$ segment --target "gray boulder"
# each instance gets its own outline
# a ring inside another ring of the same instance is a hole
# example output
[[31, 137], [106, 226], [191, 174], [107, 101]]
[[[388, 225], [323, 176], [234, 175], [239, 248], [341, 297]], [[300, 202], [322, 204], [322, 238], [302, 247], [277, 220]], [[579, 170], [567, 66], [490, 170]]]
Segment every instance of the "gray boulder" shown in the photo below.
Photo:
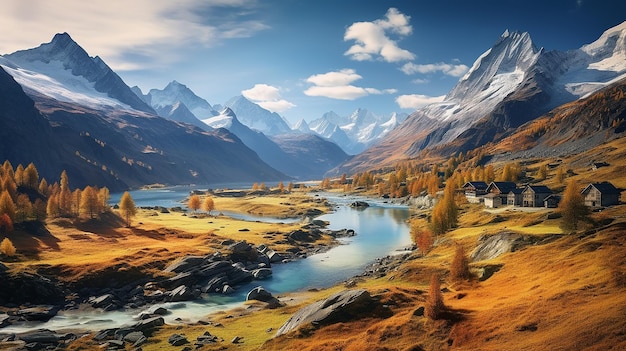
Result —
[[337, 293], [324, 300], [318, 301], [299, 310], [284, 324], [277, 331], [276, 336], [285, 334], [304, 326], [312, 325], [316, 327], [354, 319], [365, 313], [375, 310], [378, 304], [371, 296], [368, 291], [360, 289], [358, 290], [348, 290]]
[[222, 289], [222, 294], [226, 294], [225, 295], [231, 294], [235, 292], [235, 289], [233, 288], [229, 285], [224, 285]]
[[367, 202], [363, 201], [355, 201], [350, 204], [350, 207], [361, 208], [365, 208], [370, 206]]
[[194, 296], [192, 292], [188, 287], [184, 285], [181, 285], [171, 291], [169, 291], [166, 293], [168, 301], [173, 302], [187, 301], [192, 299], [195, 297]]
[[149, 318], [140, 321], [133, 325], [132, 325], [131, 329], [134, 331], [140, 331], [145, 334], [151, 332], [158, 327], [162, 326], [166, 323], [163, 318], [164, 317], [157, 316]]
[[271, 264], [272, 263], [281, 262], [284, 258], [283, 256], [273, 250], [269, 249], [266, 253], [266, 255], [269, 259]]
[[189, 342], [185, 336], [178, 334], [172, 334], [168, 339], [168, 343], [173, 346], [181, 346], [185, 344], [189, 343]]
[[140, 331], [135, 331], [137, 332], [132, 332], [127, 334], [123, 337], [123, 341], [130, 343], [135, 347], [139, 346], [147, 341], [147, 339], [145, 335]]
[[39, 329], [41, 330], [36, 330], [24, 333], [18, 334], [17, 338], [27, 343], [54, 344], [58, 343], [62, 335], [58, 334], [53, 331], [45, 329]]
[[41, 305], [43, 306], [38, 306], [22, 309], [17, 312], [17, 316], [27, 321], [37, 321], [46, 322], [56, 315], [60, 307], [55, 306]]
[[261, 280], [266, 278], [272, 275], [272, 270], [269, 268], [260, 268], [252, 271], [252, 276], [253, 274], [254, 279]]
[[259, 286], [249, 291], [246, 297], [247, 301], [251, 300], [255, 300], [265, 302], [269, 302], [275, 299], [271, 293], [261, 286]]
[[111, 294], [106, 294], [90, 299], [90, 302], [94, 308], [101, 308], [105, 307], [109, 305], [113, 302], [114, 298], [115, 297]]
[[206, 331], [201, 335], [199, 336], [194, 344], [197, 348], [199, 348], [206, 345], [213, 344], [218, 342], [218, 337], [216, 336], [211, 335], [208, 331]]
[[5, 313], [1, 313], [0, 316], [0, 328], [6, 327], [6, 326], [10, 325], [10, 319], [9, 321], [10, 316], [9, 315]]
[[206, 258], [202, 256], [186, 256], [179, 261], [172, 264], [165, 268], [164, 271], [168, 272], [172, 272], [179, 273], [187, 271], [194, 267], [201, 265], [206, 262]]

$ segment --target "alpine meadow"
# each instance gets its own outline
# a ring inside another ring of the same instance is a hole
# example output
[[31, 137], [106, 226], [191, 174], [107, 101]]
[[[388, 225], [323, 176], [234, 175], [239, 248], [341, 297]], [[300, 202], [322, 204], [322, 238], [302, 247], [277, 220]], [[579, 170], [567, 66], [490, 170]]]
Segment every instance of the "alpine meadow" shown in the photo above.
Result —
[[0, 126], [0, 350], [412, 350], [626, 350], [626, 205], [622, 198], [626, 181], [626, 6], [609, 1], [487, 1], [477, 5], [461, 1], [369, 3], [355, 1], [306, 3], [287, 1], [163, 1], [103, 2], [10, 0], [0, 17]]

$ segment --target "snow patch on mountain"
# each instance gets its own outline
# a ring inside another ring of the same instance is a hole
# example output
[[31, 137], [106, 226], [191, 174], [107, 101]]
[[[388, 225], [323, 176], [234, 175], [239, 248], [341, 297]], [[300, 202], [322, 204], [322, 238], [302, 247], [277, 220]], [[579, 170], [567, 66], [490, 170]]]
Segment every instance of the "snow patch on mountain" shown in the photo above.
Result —
[[606, 31], [595, 41], [584, 46], [570, 54], [574, 58], [562, 69], [567, 72], [557, 79], [557, 84], [564, 87], [566, 91], [578, 98], [583, 98], [588, 96], [598, 90], [626, 77], [626, 22], [623, 23]]
[[220, 112], [217, 116], [212, 117], [203, 119], [202, 120], [205, 124], [213, 128], [221, 128], [230, 129], [233, 124], [233, 121], [235, 117], [235, 113], [229, 108], [225, 108], [224, 110]]
[[98, 92], [95, 88], [95, 83], [88, 81], [85, 77], [73, 75], [71, 69], [66, 69], [63, 62], [59, 61], [50, 61], [46, 63], [39, 61], [35, 61], [24, 63], [19, 65], [3, 57], [0, 57], [0, 65], [8, 73], [24, 88], [38, 94], [61, 101], [74, 103], [91, 108], [110, 107], [127, 110], [133, 110], [130, 106], [110, 97], [106, 93]]
[[210, 104], [205, 100], [196, 95], [194, 92], [185, 85], [174, 80], [167, 85], [163, 90], [155, 89], [151, 89], [148, 94], [150, 97], [150, 104], [156, 109], [176, 104], [178, 102], [182, 103], [199, 119], [204, 119], [209, 118], [218, 114]]

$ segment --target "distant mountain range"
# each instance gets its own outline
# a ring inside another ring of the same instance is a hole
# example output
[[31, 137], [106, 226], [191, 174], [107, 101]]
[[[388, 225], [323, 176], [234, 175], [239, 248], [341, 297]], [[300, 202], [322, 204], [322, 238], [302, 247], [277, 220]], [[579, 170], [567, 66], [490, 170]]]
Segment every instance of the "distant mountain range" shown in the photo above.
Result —
[[479, 56], [469, 71], [447, 95], [443, 101], [420, 108], [410, 115], [393, 114], [383, 118], [361, 108], [348, 117], [329, 112], [308, 123], [302, 119], [292, 129], [281, 115], [266, 110], [242, 96], [236, 96], [225, 103], [212, 105], [179, 82], [173, 81], [163, 89], [152, 89], [145, 94], [137, 87], [130, 88], [98, 57], [91, 57], [66, 33], [55, 35], [51, 42], [35, 48], [0, 56], [0, 160], [8, 159], [14, 164], [35, 162], [42, 176], [53, 181], [66, 169], [75, 186], [95, 184], [118, 190], [154, 183], [179, 184], [198, 184], [320, 178], [325, 175], [351, 174], [368, 169], [394, 166], [396, 162], [425, 155], [445, 157], [487, 146], [503, 155], [536, 155], [540, 157], [576, 150], [624, 135], [624, 96], [626, 73], [626, 26], [625, 22], [608, 30], [597, 41], [570, 51], [547, 51], [536, 46], [528, 33], [504, 32], [492, 47]]
[[608, 30], [597, 40], [578, 49], [564, 52], [539, 50], [531, 39], [529, 34], [505, 31], [492, 47], [480, 55], [468, 72], [447, 95], [443, 102], [429, 105], [415, 111], [401, 124], [373, 146], [332, 171], [333, 174], [350, 173], [374, 167], [390, 166], [399, 160], [420, 156], [423, 151], [447, 157], [454, 153], [468, 151], [500, 140], [515, 133], [523, 125], [566, 103], [590, 96], [601, 89], [617, 83], [626, 77], [626, 22]]
[[[297, 132], [290, 129], [286, 121], [279, 115], [266, 110], [242, 96], [232, 98], [222, 106], [212, 106], [205, 100], [199, 97], [183, 84], [173, 81], [162, 90], [152, 89], [145, 96], [137, 86], [132, 89], [144, 101], [152, 106], [161, 117], [193, 125], [208, 131], [223, 128], [233, 133], [247, 146], [257, 153], [262, 160], [272, 167], [289, 176], [298, 179], [317, 179], [323, 176], [326, 172], [349, 158], [345, 152], [330, 141], [323, 138]], [[220, 112], [216, 111], [215, 107], [222, 108]], [[314, 159], [309, 155], [317, 155]], [[290, 136], [295, 133], [297, 137]]]
[[[155, 183], [178, 184], [204, 184], [220, 182], [247, 182], [286, 179], [286, 175], [269, 166], [233, 134], [224, 129], [206, 131], [189, 124], [172, 121], [157, 116], [156, 111], [139, 97], [99, 57], [91, 57], [65, 33], [55, 35], [52, 41], [36, 48], [0, 56], [0, 160], [9, 159], [14, 165], [35, 162], [41, 176], [52, 182], [58, 178], [62, 170], [66, 170], [73, 186], [97, 185], [107, 186], [113, 191]], [[170, 112], [184, 114], [186, 108], [180, 107]]]

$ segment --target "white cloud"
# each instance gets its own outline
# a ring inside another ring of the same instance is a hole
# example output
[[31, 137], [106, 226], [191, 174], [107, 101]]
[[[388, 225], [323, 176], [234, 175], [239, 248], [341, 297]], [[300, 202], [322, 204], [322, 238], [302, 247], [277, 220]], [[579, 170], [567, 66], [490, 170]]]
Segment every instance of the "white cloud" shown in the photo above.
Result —
[[464, 75], [469, 69], [469, 67], [463, 64], [448, 64], [444, 63], [428, 64], [417, 64], [410, 62], [405, 64], [400, 68], [402, 72], [408, 75], [419, 73], [423, 73], [421, 74], [440, 72], [444, 74], [456, 77], [460, 77]]
[[280, 99], [280, 93], [278, 88], [265, 84], [255, 84], [253, 88], [245, 90], [241, 92], [243, 96], [251, 100], [262, 101], [271, 100], [275, 100]]
[[253, 88], [241, 91], [242, 95], [265, 109], [274, 112], [283, 112], [296, 106], [296, 105], [282, 98], [280, 92], [279, 88], [265, 84], [256, 84]]
[[411, 81], [415, 84], [425, 84], [431, 82], [427, 79], [417, 78]]
[[307, 82], [314, 84], [318, 86], [334, 86], [347, 85], [353, 82], [362, 78], [362, 76], [358, 75], [355, 70], [351, 69], [342, 69], [342, 70], [325, 73], [321, 74], [313, 75], [306, 79]]
[[367, 91], [363, 88], [350, 85], [346, 85], [342, 86], [313, 86], [304, 91], [305, 95], [312, 96], [326, 97], [334, 99], [343, 100], [352, 100], [369, 95]]
[[362, 78], [354, 69], [344, 69], [337, 71], [333, 71], [321, 74], [313, 75], [306, 79], [305, 81], [314, 85], [304, 91], [304, 95], [323, 97], [342, 100], [354, 100], [369, 95], [392, 94], [398, 91], [394, 89], [386, 89], [382, 90], [374, 88], [366, 88], [353, 85], [351, 83]]
[[410, 17], [403, 14], [395, 8], [389, 8], [384, 19], [379, 19], [372, 22], [358, 22], [354, 23], [348, 27], [344, 35], [344, 41], [349, 41], [354, 40], [355, 44], [348, 49], [344, 54], [354, 60], [359, 61], [373, 60], [379, 58], [387, 62], [397, 62], [415, 59], [415, 55], [409, 51], [399, 47], [396, 40], [391, 39], [388, 34], [395, 34], [401, 37], [412, 34], [412, 27], [409, 23]]
[[424, 95], [416, 94], [411, 95], [402, 95], [397, 97], [395, 101], [401, 108], [406, 109], [416, 109], [426, 105], [443, 101], [446, 95], [442, 96], [434, 97]]
[[[67, 32], [91, 55], [100, 55], [114, 70], [135, 69], [139, 64], [156, 66], [176, 60], [176, 49], [185, 45], [211, 47], [226, 39], [248, 37], [269, 27], [262, 22], [235, 17], [225, 18], [219, 15], [226, 9], [242, 9], [255, 7], [255, 0], [183, 0], [174, 2], [166, 0], [103, 1], [65, 0], [53, 1], [31, 0], [21, 0], [4, 2], [0, 15], [0, 31], [11, 34], [4, 37], [0, 44], [0, 53], [8, 53], [18, 50], [36, 46], [51, 39], [55, 33]], [[239, 13], [239, 11], [229, 11], [229, 13]]]

